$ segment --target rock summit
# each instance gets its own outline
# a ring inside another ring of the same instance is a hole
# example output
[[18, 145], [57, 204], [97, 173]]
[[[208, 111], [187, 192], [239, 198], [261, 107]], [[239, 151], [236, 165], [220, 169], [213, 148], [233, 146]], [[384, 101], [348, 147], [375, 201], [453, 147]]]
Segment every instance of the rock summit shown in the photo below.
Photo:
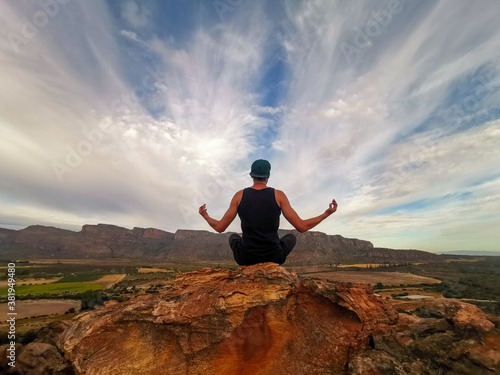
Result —
[[442, 299], [433, 301], [429, 315], [400, 313], [388, 302], [374, 294], [368, 284], [333, 283], [301, 278], [295, 273], [273, 263], [263, 263], [233, 271], [224, 269], [203, 269], [179, 275], [171, 287], [157, 294], [140, 295], [126, 302], [109, 301], [101, 308], [80, 314], [73, 319], [55, 326], [45, 338], [20, 349], [20, 359], [36, 350], [50, 353], [46, 362], [37, 357], [37, 370], [28, 371], [30, 363], [21, 361], [17, 370], [22, 374], [136, 374], [203, 375], [248, 374], [437, 374], [460, 373], [491, 374], [500, 372], [500, 334], [494, 323], [477, 307], [456, 300]]

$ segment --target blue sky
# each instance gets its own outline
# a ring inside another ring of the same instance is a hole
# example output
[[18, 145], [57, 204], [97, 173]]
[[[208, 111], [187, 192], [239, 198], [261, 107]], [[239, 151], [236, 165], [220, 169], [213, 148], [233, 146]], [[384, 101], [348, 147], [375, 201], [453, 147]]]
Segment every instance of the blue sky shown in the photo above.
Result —
[[[252, 183], [248, 175], [251, 161], [264, 157], [272, 163], [270, 185], [284, 191], [301, 217], [308, 218], [324, 212], [333, 197], [339, 202], [339, 211], [314, 230], [368, 240], [381, 247], [421, 249], [435, 252], [465, 249], [500, 251], [500, 67], [500, 31], [497, 20], [500, 9], [498, 2], [392, 0], [382, 1], [255, 1], [245, 0], [189, 1], [103, 1], [49, 0], [1, 2], [0, 12], [0, 227], [18, 229], [37, 223], [77, 230], [84, 224], [108, 223], [128, 227], [155, 227], [170, 231], [181, 229], [210, 229], [196, 211], [205, 202], [211, 216], [222, 217], [234, 193]], [[228, 229], [239, 231], [239, 219]], [[283, 218], [282, 228], [292, 228]]]

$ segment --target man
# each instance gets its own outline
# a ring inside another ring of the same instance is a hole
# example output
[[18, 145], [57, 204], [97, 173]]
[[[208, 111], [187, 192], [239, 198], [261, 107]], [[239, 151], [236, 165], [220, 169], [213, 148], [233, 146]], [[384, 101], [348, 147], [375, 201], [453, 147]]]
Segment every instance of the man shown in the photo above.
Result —
[[268, 161], [260, 159], [252, 163], [250, 175], [253, 179], [253, 186], [237, 192], [233, 197], [229, 208], [221, 220], [215, 220], [208, 215], [205, 203], [200, 207], [199, 212], [213, 229], [220, 233], [224, 232], [238, 214], [241, 220], [242, 237], [236, 234], [230, 236], [229, 241], [235, 260], [240, 265], [249, 265], [266, 262], [272, 262], [283, 264], [296, 243], [296, 237], [292, 234], [288, 234], [280, 239], [278, 235], [279, 219], [281, 212], [290, 223], [301, 233], [311, 229], [335, 212], [338, 204], [333, 199], [328, 208], [322, 215], [306, 220], [302, 220], [291, 206], [284, 192], [266, 186], [270, 175], [271, 166]]

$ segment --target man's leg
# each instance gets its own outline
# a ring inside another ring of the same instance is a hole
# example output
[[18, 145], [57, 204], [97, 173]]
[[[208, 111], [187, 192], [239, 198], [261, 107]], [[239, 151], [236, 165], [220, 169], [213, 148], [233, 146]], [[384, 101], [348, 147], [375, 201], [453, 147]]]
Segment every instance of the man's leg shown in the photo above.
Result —
[[241, 255], [238, 247], [242, 237], [234, 233], [230, 235], [229, 240], [229, 244], [232, 250], [234, 259], [238, 264], [239, 265], [244, 265], [244, 262], [242, 258], [241, 260]]
[[232, 234], [230, 235], [229, 240], [229, 244], [234, 254], [236, 248], [238, 243], [241, 241], [241, 236], [237, 235], [239, 234]]
[[233, 252], [234, 258], [238, 265], [243, 266], [251, 265], [263, 262], [256, 259], [250, 255], [245, 253], [241, 248], [240, 245], [241, 240], [241, 236], [236, 234], [232, 234], [229, 238], [229, 244]]
[[280, 246], [283, 252], [283, 258], [281, 263], [279, 264], [283, 264], [286, 260], [287, 257], [296, 245], [296, 236], [290, 233], [286, 235], [280, 239]]

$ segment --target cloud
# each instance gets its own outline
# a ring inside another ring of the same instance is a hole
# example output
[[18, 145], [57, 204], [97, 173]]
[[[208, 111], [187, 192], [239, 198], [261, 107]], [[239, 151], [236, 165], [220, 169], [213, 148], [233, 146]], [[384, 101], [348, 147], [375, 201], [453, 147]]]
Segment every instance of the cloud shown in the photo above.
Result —
[[133, 41], [141, 43], [142, 42], [139, 38], [137, 34], [131, 31], [125, 30], [121, 30], [120, 33], [123, 36]]
[[[405, 142], [391, 145], [385, 152], [383, 158], [369, 166], [354, 183], [363, 183], [363, 188], [359, 191], [361, 202], [352, 201], [348, 206], [346, 214], [350, 215], [351, 206], [353, 215], [361, 215], [374, 212], [388, 206], [393, 206], [407, 202], [444, 196], [458, 192], [488, 175], [500, 173], [500, 154], [495, 146], [500, 139], [499, 124], [498, 120], [467, 131], [443, 137], [438, 141], [426, 143], [421, 141], [427, 139], [426, 134], [421, 134], [412, 138]], [[373, 204], [367, 205], [362, 203], [367, 200], [372, 200]]]
[[484, 249], [498, 251], [498, 240], [492, 234], [500, 222], [499, 210], [500, 206], [500, 196], [498, 192], [500, 180], [496, 178], [484, 183], [472, 186], [464, 187], [456, 193], [442, 196], [427, 207], [420, 209], [401, 209], [387, 215], [358, 216], [346, 226], [358, 227], [358, 230], [379, 246], [385, 246], [392, 247], [394, 242], [398, 243], [400, 247], [423, 249], [438, 252], [444, 249], [476, 249], [480, 246]]
[[[0, 220], [12, 226], [43, 223], [75, 229], [86, 222], [107, 222], [127, 226], [152, 226], [174, 231], [179, 228], [205, 228], [205, 224], [197, 215], [197, 206], [207, 202], [211, 216], [222, 217], [233, 194], [250, 183], [247, 170], [254, 158], [268, 157], [272, 164], [271, 185], [285, 191], [302, 218], [317, 216], [334, 197], [339, 201], [339, 211], [316, 229], [374, 241], [374, 245], [446, 250], [456, 248], [460, 239], [471, 247], [492, 249], [498, 221], [498, 126], [500, 31], [497, 26], [498, 3], [401, 1], [398, 8], [389, 8], [389, 2], [352, 3], [326, 0], [297, 3], [245, 2], [221, 21], [212, 7], [196, 7], [196, 26], [187, 28], [168, 11], [162, 24], [155, 21], [152, 3], [127, 1], [115, 7], [106, 3], [72, 2], [62, 7], [14, 54], [9, 38], [0, 39], [0, 157], [7, 162], [0, 164]], [[22, 34], [25, 21], [42, 10], [36, 3], [13, 2], [0, 5], [0, 32]], [[355, 48], [347, 57], [345, 45]], [[239, 230], [237, 220], [229, 230]]]
[[261, 106], [255, 106], [258, 112], [258, 113], [263, 114], [275, 115], [283, 112], [284, 108], [280, 107]]
[[147, 25], [150, 18], [150, 14], [146, 7], [142, 6], [144, 5], [139, 6], [139, 4], [134, 1], [127, 1], [122, 4], [121, 14], [124, 19], [132, 26], [136, 28], [141, 28]]
[[[81, 40], [55, 32], [65, 27], [67, 19], [53, 20], [50, 34], [39, 36], [23, 58], [11, 57], [7, 49], [1, 52], [8, 59], [2, 70], [5, 86], [19, 91], [13, 96], [3, 89], [2, 132], [2, 155], [13, 161], [2, 166], [1, 191], [6, 203], [3, 221], [17, 223], [30, 217], [27, 223], [42, 222], [74, 227], [89, 220], [112, 222], [127, 226], [155, 226], [170, 230], [197, 225], [197, 206], [210, 199], [209, 206], [213, 215], [218, 215], [234, 192], [244, 184], [249, 155], [257, 146], [253, 135], [268, 121], [258, 116], [261, 111], [253, 106], [254, 94], [248, 90], [257, 76], [263, 53], [261, 48], [266, 27], [252, 28], [258, 22], [258, 9], [251, 18], [235, 24], [215, 26], [211, 31], [196, 33], [184, 47], [178, 48], [152, 34], [142, 40], [145, 53], [157, 55], [157, 61], [142, 69], [143, 76], [131, 81], [120, 68], [118, 44], [112, 33], [118, 33], [133, 40], [139, 40], [136, 32], [103, 28], [110, 14], [108, 9], [77, 4], [77, 18], [71, 21], [75, 30], [82, 29], [85, 21], [96, 24]], [[156, 97], [158, 108], [166, 113], [160, 118], [154, 119], [145, 107], [151, 94]], [[77, 70], [85, 62], [93, 61], [91, 74]], [[18, 14], [30, 12], [23, 8], [11, 9]], [[14, 215], [18, 202], [23, 202], [23, 209]], [[32, 69], [27, 68], [26, 57], [33, 60]], [[87, 17], [94, 12], [100, 14], [101, 19]], [[228, 181], [229, 174], [235, 176], [235, 180]], [[65, 52], [78, 53], [74, 58]], [[77, 39], [81, 45], [71, 45]]]
[[[340, 47], [346, 42], [353, 44], [356, 30], [363, 30], [374, 15], [385, 10], [372, 3], [353, 6], [346, 3], [317, 1], [288, 10], [288, 23], [293, 31], [283, 40], [292, 77], [280, 132], [273, 144], [278, 151], [272, 168], [282, 170], [278, 182], [293, 197], [292, 202], [303, 216], [314, 215], [321, 198], [324, 208], [334, 195], [340, 201], [339, 216], [343, 222], [326, 221], [317, 228], [330, 232], [349, 233], [353, 237], [369, 238], [373, 235], [385, 244], [410, 243], [395, 234], [412, 222], [408, 217], [384, 216], [372, 218], [369, 213], [420, 199], [430, 199], [462, 190], [479, 177], [498, 173], [498, 154], [495, 150], [498, 122], [492, 122], [464, 131], [463, 127], [454, 126], [447, 103], [450, 93], [469, 76], [480, 77], [480, 68], [495, 66], [500, 35], [491, 12], [492, 4], [477, 7], [465, 2], [454, 3], [442, 2], [434, 5], [402, 3], [401, 11], [392, 15], [391, 22], [348, 62]], [[470, 96], [480, 105], [464, 111], [466, 96], [458, 99], [460, 111], [450, 112], [463, 123], [476, 116], [480, 110], [494, 113], [498, 108], [491, 103], [499, 90], [491, 87], [486, 95]], [[394, 223], [381, 234], [367, 229], [368, 224], [385, 221]], [[498, 70], [494, 69], [487, 74], [487, 84], [492, 85], [498, 78]], [[434, 125], [427, 131], [415, 132], [421, 125], [432, 120]], [[467, 23], [460, 26], [455, 22], [460, 19], [467, 19]], [[421, 233], [432, 227], [430, 223], [421, 227]]]

